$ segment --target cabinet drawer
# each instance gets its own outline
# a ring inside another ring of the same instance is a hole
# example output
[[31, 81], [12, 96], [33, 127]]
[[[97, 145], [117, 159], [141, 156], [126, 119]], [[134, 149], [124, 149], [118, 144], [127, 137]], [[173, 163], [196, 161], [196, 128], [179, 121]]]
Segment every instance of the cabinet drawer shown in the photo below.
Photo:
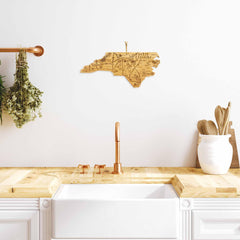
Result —
[[228, 211], [222, 210], [193, 210], [192, 215], [192, 234], [193, 240], [218, 239], [218, 240], [222, 239], [226, 240], [235, 239], [240, 239], [240, 210], [226, 210]]

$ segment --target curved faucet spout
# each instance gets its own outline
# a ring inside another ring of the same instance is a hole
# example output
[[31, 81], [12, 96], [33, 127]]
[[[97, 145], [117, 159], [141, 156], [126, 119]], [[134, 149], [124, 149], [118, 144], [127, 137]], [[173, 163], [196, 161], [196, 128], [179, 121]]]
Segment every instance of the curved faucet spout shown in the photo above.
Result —
[[116, 122], [115, 125], [115, 142], [120, 142], [120, 122]]

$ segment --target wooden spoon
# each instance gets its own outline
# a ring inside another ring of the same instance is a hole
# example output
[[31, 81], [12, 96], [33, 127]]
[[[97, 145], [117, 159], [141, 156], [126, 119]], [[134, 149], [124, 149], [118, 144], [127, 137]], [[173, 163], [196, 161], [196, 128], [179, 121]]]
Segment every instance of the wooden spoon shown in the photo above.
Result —
[[207, 135], [206, 130], [206, 120], [199, 120], [197, 124], [197, 127], [200, 134]]
[[218, 130], [214, 122], [210, 120], [208, 121], [206, 121], [205, 126], [206, 124], [205, 128], [208, 136], [209, 135], [218, 135]]
[[223, 129], [224, 113], [225, 112], [223, 108], [222, 107], [218, 105], [215, 109], [215, 117], [218, 127], [219, 135], [222, 135]]
[[216, 126], [214, 122], [210, 120], [209, 121], [205, 120], [202, 120], [198, 121], [197, 127], [199, 132], [201, 133], [199, 134], [208, 135], [218, 135], [218, 131]]

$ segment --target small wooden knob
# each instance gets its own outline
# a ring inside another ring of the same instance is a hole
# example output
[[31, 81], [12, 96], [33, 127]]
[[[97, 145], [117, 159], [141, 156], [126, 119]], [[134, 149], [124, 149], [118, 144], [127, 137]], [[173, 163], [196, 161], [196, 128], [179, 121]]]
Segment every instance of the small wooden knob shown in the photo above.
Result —
[[101, 169], [103, 169], [107, 166], [104, 164], [105, 165], [101, 165], [95, 164], [94, 168], [99, 170], [97, 173], [97, 174], [101, 174]]

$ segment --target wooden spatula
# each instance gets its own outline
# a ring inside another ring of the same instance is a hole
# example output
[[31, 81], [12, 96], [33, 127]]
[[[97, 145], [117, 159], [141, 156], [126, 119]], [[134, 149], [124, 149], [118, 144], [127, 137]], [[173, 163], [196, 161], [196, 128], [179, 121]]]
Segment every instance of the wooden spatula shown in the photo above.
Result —
[[221, 133], [225, 135], [228, 134], [229, 120], [230, 110], [231, 106], [231, 102], [229, 102], [228, 105], [227, 109], [225, 109], [223, 124], [223, 133]]

